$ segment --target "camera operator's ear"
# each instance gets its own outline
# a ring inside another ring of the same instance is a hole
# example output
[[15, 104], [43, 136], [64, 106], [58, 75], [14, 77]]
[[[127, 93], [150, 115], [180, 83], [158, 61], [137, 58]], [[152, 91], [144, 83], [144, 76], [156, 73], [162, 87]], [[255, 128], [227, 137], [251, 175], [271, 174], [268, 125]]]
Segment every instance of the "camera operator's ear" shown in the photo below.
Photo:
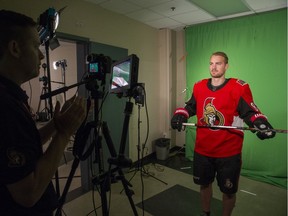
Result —
[[10, 54], [14, 57], [19, 58], [21, 54], [21, 50], [19, 44], [16, 40], [11, 40], [8, 44], [8, 49]]

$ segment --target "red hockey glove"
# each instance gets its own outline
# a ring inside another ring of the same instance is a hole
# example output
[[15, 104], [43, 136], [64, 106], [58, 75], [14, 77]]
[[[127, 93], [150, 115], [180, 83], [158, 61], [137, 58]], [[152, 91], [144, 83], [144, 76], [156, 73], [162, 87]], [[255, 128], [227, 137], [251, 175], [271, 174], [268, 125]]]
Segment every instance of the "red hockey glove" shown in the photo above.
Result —
[[[180, 132], [181, 131], [183, 126], [182, 124], [187, 122], [188, 118], [189, 118], [189, 114], [185, 108], [178, 108], [174, 113], [174, 114], [171, 120], [171, 126], [173, 129], [177, 129]], [[184, 128], [185, 130], [185, 127]]]

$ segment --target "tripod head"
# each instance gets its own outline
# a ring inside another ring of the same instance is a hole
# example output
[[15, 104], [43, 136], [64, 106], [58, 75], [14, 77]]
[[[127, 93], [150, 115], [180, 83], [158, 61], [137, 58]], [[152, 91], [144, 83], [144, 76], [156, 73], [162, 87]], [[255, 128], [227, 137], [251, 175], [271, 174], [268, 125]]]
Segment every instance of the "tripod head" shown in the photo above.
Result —
[[91, 92], [91, 97], [94, 99], [102, 99], [104, 95], [104, 92], [99, 90], [100, 86], [99, 87], [98, 82], [97, 80], [92, 78], [88, 76], [87, 78], [86, 76], [86, 81], [87, 81], [85, 85], [85, 88], [89, 91]]

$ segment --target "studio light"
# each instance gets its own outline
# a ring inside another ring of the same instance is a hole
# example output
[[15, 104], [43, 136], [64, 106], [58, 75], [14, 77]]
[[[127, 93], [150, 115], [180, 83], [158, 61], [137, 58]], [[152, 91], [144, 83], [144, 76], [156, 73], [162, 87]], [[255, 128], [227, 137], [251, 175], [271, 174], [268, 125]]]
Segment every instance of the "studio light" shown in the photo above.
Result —
[[[38, 26], [37, 31], [38, 29], [39, 36], [41, 43], [42, 44], [49, 45], [50, 49], [53, 50], [60, 46], [60, 44], [55, 34], [55, 32], [59, 24], [60, 16], [63, 11], [67, 6], [66, 6], [62, 8], [57, 12], [54, 8], [50, 8], [40, 15], [38, 19]], [[50, 42], [48, 43], [46, 44], [46, 42]]]
[[53, 61], [53, 66], [54, 70], [58, 70], [57, 69], [60, 65], [64, 70], [66, 66], [67, 68], [67, 60], [66, 59], [62, 59], [64, 60]]
[[40, 40], [42, 44], [49, 40], [54, 38], [56, 29], [57, 29], [59, 22], [59, 13], [53, 8], [49, 8], [43, 13], [39, 16], [38, 21], [38, 31], [40, 39]]

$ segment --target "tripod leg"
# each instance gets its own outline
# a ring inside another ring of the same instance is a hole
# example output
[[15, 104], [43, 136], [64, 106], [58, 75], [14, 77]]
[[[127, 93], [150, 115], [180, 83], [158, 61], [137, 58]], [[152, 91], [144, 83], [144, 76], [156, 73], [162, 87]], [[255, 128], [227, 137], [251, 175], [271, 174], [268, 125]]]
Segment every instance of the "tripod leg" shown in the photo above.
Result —
[[107, 189], [107, 184], [109, 180], [107, 179], [111, 178], [109, 176], [105, 178], [100, 184], [100, 193], [101, 197], [102, 211], [103, 216], [108, 216], [109, 214], [107, 200], [107, 193], [106, 195]]
[[79, 164], [79, 159], [75, 158], [73, 162], [71, 170], [68, 178], [64, 189], [62, 195], [59, 200], [59, 206], [56, 211], [55, 216], [61, 216], [61, 214], [62, 208], [65, 203], [67, 194], [69, 189], [74, 175], [77, 168]]
[[[132, 195], [135, 193], [127, 186], [132, 186], [125, 178], [124, 174], [121, 168], [118, 167], [118, 173], [127, 196], [132, 209], [135, 216], [138, 216], [138, 214], [132, 198]], [[107, 122], [103, 122], [102, 126], [103, 134], [109, 149], [111, 156], [115, 158], [117, 157], [117, 154], [111, 138], [108, 127]], [[125, 165], [125, 162], [124, 163]]]
[[130, 189], [129, 189], [128, 185], [132, 186], [131, 185], [127, 180], [126, 180], [122, 170], [120, 169], [119, 168], [118, 173], [121, 179], [122, 184], [124, 188], [126, 196], [127, 196], [130, 203], [132, 209], [135, 216], [138, 216], [138, 214], [132, 198], [132, 195], [134, 195], [134, 192]]

